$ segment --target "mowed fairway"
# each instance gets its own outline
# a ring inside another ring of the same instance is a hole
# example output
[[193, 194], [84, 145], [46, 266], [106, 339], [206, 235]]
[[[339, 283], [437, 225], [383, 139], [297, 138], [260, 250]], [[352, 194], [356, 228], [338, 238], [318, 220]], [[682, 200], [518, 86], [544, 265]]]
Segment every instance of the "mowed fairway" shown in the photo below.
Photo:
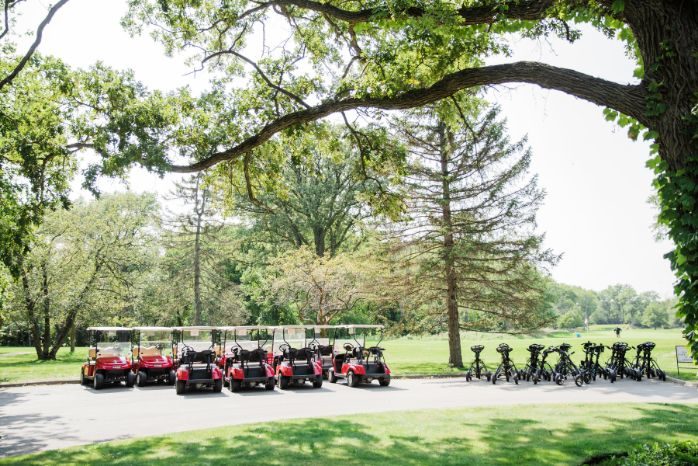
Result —
[[626, 451], [644, 442], [695, 439], [698, 434], [698, 409], [697, 405], [635, 404], [624, 403], [612, 405], [550, 405], [413, 411], [272, 422], [210, 429], [132, 440], [103, 443], [18, 457], [0, 459], [0, 464], [114, 464], [169, 465], [174, 463], [207, 464], [388, 464], [412, 465], [472, 464], [485, 465], [496, 464], [541, 465], [578, 464], [593, 455]]
[[[516, 364], [523, 366], [528, 355], [526, 348], [532, 343], [536, 342], [546, 345], [558, 345], [566, 341], [574, 346], [573, 360], [577, 363], [583, 358], [582, 343], [588, 340], [609, 345], [617, 340], [612, 330], [613, 326], [593, 327], [590, 332], [581, 332], [581, 337], [576, 337], [575, 332], [563, 331], [542, 332], [538, 335], [516, 335], [463, 332], [462, 345], [464, 362], [467, 367], [472, 359], [471, 345], [480, 344], [486, 346], [482, 356], [493, 369], [499, 359], [495, 349], [499, 343], [506, 342], [515, 349], [511, 355]], [[455, 369], [448, 366], [448, 344], [446, 336], [429, 336], [387, 339], [380, 345], [386, 348], [385, 357], [395, 375], [438, 375], [463, 373], [462, 369]], [[0, 347], [0, 383], [79, 378], [79, 366], [86, 358], [87, 348], [77, 348], [73, 355], [66, 348], [60, 349], [57, 361], [37, 361], [34, 349], [30, 347]], [[677, 377], [675, 354], [675, 345], [686, 345], [679, 329], [623, 329], [620, 340], [635, 345], [649, 340], [657, 344], [653, 354], [660, 365], [669, 375]], [[687, 368], [681, 371], [680, 378], [687, 380], [696, 380], [696, 369]], [[607, 349], [600, 360], [604, 363], [611, 353]]]

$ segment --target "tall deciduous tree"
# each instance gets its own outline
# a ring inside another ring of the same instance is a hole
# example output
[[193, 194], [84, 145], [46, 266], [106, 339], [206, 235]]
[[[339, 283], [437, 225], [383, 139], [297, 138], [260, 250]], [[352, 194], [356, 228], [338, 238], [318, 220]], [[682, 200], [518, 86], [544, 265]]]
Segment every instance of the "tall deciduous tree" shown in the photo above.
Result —
[[528, 177], [530, 154], [522, 141], [512, 144], [506, 135], [504, 123], [498, 119], [497, 107], [480, 112], [480, 104], [461, 97], [415, 114], [401, 123], [402, 134], [410, 148], [410, 164], [408, 210], [410, 220], [399, 227], [405, 250], [398, 256], [400, 260], [416, 265], [410, 286], [416, 286], [424, 297], [431, 297], [439, 303], [433, 313], [446, 316], [449, 339], [449, 363], [460, 368], [463, 364], [460, 341], [460, 329], [486, 329], [506, 323], [519, 330], [539, 326], [543, 323], [536, 312], [543, 291], [542, 284], [534, 278], [535, 266], [555, 261], [554, 255], [542, 248], [542, 237], [535, 232], [535, 215], [544, 195], [534, 179]]
[[[310, 246], [318, 257], [335, 256], [346, 243], [354, 248], [358, 246], [365, 219], [378, 214], [394, 215], [402, 205], [400, 198], [393, 192], [403, 170], [400, 148], [389, 142], [384, 134], [364, 130], [354, 133], [366, 143], [358, 145], [351, 134], [331, 125], [309, 125], [304, 131], [282, 137], [278, 143], [270, 146], [275, 155], [273, 164], [259, 159], [246, 172], [250, 176], [241, 176], [233, 202], [236, 212], [251, 220], [254, 228], [265, 241], [297, 248]], [[362, 160], [361, 151], [373, 153], [368, 161]], [[229, 186], [227, 177], [222, 176], [222, 186]]]
[[157, 203], [152, 196], [139, 197], [131, 194], [107, 196], [102, 200], [89, 203], [80, 203], [70, 210], [59, 210], [48, 215], [33, 242], [31, 251], [22, 263], [21, 276], [15, 293], [27, 321], [38, 359], [54, 359], [76, 322], [84, 318], [92, 323], [105, 324], [135, 321], [134, 298], [140, 274], [149, 269], [156, 251], [153, 236], [157, 222]]

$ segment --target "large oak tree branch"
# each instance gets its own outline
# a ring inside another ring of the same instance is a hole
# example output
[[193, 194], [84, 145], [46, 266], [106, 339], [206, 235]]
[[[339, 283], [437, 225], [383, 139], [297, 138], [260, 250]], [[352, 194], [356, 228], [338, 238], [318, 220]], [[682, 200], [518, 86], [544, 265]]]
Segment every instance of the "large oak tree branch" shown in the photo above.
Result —
[[[498, 2], [490, 5], [470, 6], [463, 6], [454, 12], [462, 19], [464, 25], [482, 24], [494, 22], [499, 17], [524, 20], [539, 20], [548, 16], [548, 11], [554, 4], [556, 0], [528, 0], [524, 1]], [[322, 14], [348, 23], [352, 25], [371, 21], [385, 15], [386, 9], [379, 7], [375, 7], [356, 10], [347, 10], [328, 3], [324, 3], [314, 0], [272, 0], [267, 4], [278, 6], [293, 6], [317, 12]], [[424, 8], [417, 6], [404, 8], [400, 13], [412, 17], [422, 17], [426, 12]], [[576, 3], [589, 3], [585, 0], [576, 0]]]
[[50, 8], [45, 18], [38, 26], [34, 42], [30, 46], [27, 51], [10, 73], [0, 81], [0, 90], [13, 81], [26, 65], [38, 48], [42, 40], [44, 30], [53, 18], [56, 12], [70, 0], [61, 0], [54, 5], [54, 6]]
[[451, 96], [461, 90], [478, 86], [508, 83], [525, 83], [534, 84], [544, 88], [561, 91], [594, 103], [612, 108], [636, 119], [646, 126], [651, 126], [644, 113], [645, 103], [645, 88], [641, 85], [623, 85], [581, 73], [576, 71], [535, 62], [518, 62], [516, 63], [465, 69], [445, 76], [430, 87], [411, 90], [393, 97], [373, 97], [351, 98], [329, 101], [314, 107], [284, 115], [263, 127], [259, 132], [249, 137], [237, 145], [190, 165], [170, 165], [169, 170], [173, 172], [186, 173], [201, 171], [222, 162], [236, 159], [261, 145], [278, 133], [290, 127], [316, 121], [332, 114], [362, 108], [370, 108], [386, 110], [398, 110], [420, 107]]

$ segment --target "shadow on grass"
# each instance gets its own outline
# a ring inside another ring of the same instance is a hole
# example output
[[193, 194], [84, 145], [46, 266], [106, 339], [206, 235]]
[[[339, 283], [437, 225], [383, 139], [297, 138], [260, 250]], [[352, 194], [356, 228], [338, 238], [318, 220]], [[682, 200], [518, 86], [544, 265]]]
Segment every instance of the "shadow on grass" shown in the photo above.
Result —
[[[526, 407], [505, 408], [483, 421], [482, 410], [479, 415], [469, 416], [470, 410], [428, 411], [379, 415], [374, 419], [358, 414], [356, 420], [345, 417], [337, 419], [313, 419], [229, 427], [213, 430], [191, 432], [168, 437], [155, 437], [125, 442], [94, 445], [85, 448], [46, 452], [28, 457], [7, 459], [7, 464], [96, 463], [169, 465], [175, 460], [192, 464], [287, 464], [300, 463], [323, 464], [338, 462], [342, 464], [375, 464], [379, 463], [409, 465], [438, 464], [578, 464], [589, 456], [627, 450], [643, 442], [671, 438], [677, 431], [687, 435], [698, 435], [698, 406], [649, 405], [628, 405], [628, 419], [618, 418], [617, 413], [603, 416], [604, 409], [595, 409], [596, 417], [590, 420], [566, 422], [560, 417], [549, 423], [540, 419], [541, 412], [528, 416]], [[553, 417], [560, 407], [538, 410]]]

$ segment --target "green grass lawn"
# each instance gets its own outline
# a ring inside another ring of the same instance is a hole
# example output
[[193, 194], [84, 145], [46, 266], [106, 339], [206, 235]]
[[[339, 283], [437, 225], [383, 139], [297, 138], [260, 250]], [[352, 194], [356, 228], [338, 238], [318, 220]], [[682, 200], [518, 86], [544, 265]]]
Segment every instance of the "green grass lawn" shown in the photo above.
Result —
[[71, 378], [78, 379], [81, 364], [86, 358], [88, 348], [76, 348], [75, 353], [70, 353], [69, 348], [62, 348], [58, 353], [56, 361], [38, 361], [33, 347], [0, 347], [0, 383], [49, 380]]
[[698, 434], [698, 406], [650, 404], [554, 405], [418, 411], [337, 417], [333, 419], [307, 419], [234, 426], [132, 440], [96, 444], [0, 460], [2, 465], [21, 464], [135, 464], [168, 465], [177, 462], [196, 464], [396, 464], [404, 465], [443, 464], [486, 464], [547, 465], [576, 464], [593, 455], [626, 451], [644, 442], [695, 439]]
[[[533, 342], [539, 342], [546, 345], [557, 345], [564, 342], [572, 343], [576, 354], [572, 357], [577, 363], [583, 356], [581, 344], [588, 340], [611, 345], [616, 339], [612, 331], [613, 326], [592, 327], [590, 332], [582, 332], [580, 337], [576, 337], [575, 332], [562, 331], [542, 332], [537, 335], [514, 336], [503, 334], [484, 334], [464, 331], [462, 339], [464, 361], [468, 366], [472, 358], [472, 353], [469, 348], [474, 344], [481, 344], [485, 346], [483, 357], [487, 364], [495, 367], [499, 357], [494, 348], [500, 343], [505, 341], [514, 348], [512, 355], [514, 362], [523, 366], [528, 353], [525, 348]], [[427, 337], [410, 337], [387, 340], [382, 344], [386, 349], [385, 356], [395, 375], [438, 375], [462, 373], [462, 370], [452, 368], [448, 366], [448, 344], [445, 336], [431, 336]], [[87, 348], [77, 348], [75, 354], [70, 354], [67, 348], [61, 349], [57, 361], [38, 362], [33, 348], [21, 347], [0, 347], [0, 382], [16, 382], [78, 377], [80, 365], [86, 356]], [[660, 365], [669, 375], [677, 377], [674, 345], [686, 345], [679, 329], [624, 329], [620, 339], [633, 345], [650, 340], [658, 344], [653, 353]], [[682, 370], [680, 377], [686, 380], [696, 380], [696, 369], [687, 368]], [[608, 350], [601, 356], [604, 362], [610, 354]]]

